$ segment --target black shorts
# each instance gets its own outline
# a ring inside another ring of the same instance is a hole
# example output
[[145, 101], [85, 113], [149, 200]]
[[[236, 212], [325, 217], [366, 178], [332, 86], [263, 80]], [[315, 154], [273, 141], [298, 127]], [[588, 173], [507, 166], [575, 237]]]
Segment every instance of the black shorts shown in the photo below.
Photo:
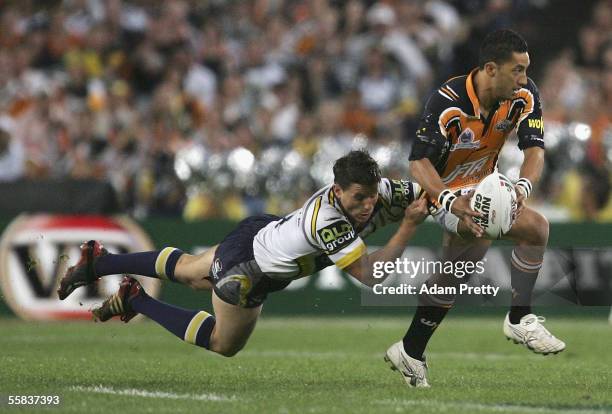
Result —
[[214, 290], [218, 297], [227, 303], [247, 308], [257, 307], [265, 301], [268, 293], [284, 289], [292, 281], [288, 280], [281, 281], [269, 278], [259, 267], [254, 258], [253, 245], [253, 239], [258, 232], [269, 223], [280, 219], [280, 217], [266, 214], [247, 218], [239, 223], [235, 230], [229, 233], [217, 247], [209, 275], [212, 281]]

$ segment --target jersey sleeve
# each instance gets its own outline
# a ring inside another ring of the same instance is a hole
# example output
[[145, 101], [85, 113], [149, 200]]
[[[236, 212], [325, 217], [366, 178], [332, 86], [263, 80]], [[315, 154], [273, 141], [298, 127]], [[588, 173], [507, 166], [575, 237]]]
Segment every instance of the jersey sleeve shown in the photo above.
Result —
[[328, 205], [323, 205], [319, 202], [315, 202], [310, 222], [309, 242], [325, 253], [330, 260], [340, 268], [344, 269], [361, 257], [367, 250], [366, 246], [364, 242], [347, 219], [334, 208]]
[[437, 166], [443, 158], [448, 148], [448, 139], [440, 126], [440, 118], [442, 113], [449, 108], [450, 102], [436, 91], [430, 97], [427, 102], [416, 133], [416, 137], [409, 159], [410, 161], [428, 158], [434, 166]]
[[528, 78], [528, 84], [526, 88], [527, 92], [526, 96], [528, 102], [524, 112], [518, 122], [517, 133], [519, 141], [517, 146], [522, 150], [532, 147], [537, 147], [544, 148], [544, 129], [541, 103], [538, 88], [532, 80]]
[[383, 207], [381, 212], [384, 216], [385, 222], [396, 222], [401, 220], [404, 216], [404, 212], [407, 206], [411, 204], [419, 195], [421, 191], [420, 185], [411, 181], [406, 179], [400, 180], [395, 180], [383, 178], [379, 185], [379, 196]]

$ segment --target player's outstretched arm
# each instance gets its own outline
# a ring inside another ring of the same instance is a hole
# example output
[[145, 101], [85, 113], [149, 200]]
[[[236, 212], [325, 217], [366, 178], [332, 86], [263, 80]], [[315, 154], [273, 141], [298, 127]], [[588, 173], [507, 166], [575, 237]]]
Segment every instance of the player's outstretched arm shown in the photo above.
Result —
[[380, 262], [393, 261], [401, 256], [408, 242], [414, 234], [418, 225], [424, 221], [428, 214], [427, 203], [425, 199], [419, 199], [410, 204], [405, 210], [404, 218], [402, 220], [398, 229], [384, 247], [370, 254], [365, 254], [343, 270], [347, 272], [365, 285], [370, 286], [379, 283], [384, 279], [373, 277], [373, 268], [375, 262]]

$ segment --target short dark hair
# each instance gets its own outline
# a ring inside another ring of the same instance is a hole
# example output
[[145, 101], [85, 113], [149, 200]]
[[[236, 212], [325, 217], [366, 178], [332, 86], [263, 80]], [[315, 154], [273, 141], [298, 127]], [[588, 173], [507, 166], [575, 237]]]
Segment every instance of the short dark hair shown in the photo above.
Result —
[[371, 157], [367, 151], [363, 150], [353, 150], [344, 156], [336, 160], [333, 168], [334, 178], [334, 182], [340, 186], [343, 190], [348, 188], [353, 183], [366, 186], [377, 185], [381, 179], [381, 173], [377, 162]]
[[491, 32], [486, 36], [481, 44], [479, 54], [479, 65], [480, 69], [484, 69], [485, 64], [492, 61], [498, 64], [501, 64], [511, 60], [513, 52], [520, 53], [528, 52], [528, 46], [523, 37], [513, 30], [507, 29], [502, 29]]

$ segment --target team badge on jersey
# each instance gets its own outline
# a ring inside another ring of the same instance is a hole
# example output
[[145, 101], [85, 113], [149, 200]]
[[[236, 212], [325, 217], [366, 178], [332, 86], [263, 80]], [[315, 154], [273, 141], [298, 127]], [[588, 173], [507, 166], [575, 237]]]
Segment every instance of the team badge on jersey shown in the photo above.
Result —
[[465, 149], [476, 149], [480, 147], [480, 140], [475, 140], [475, 133], [469, 128], [465, 128], [458, 137], [456, 143], [451, 146], [450, 150], [451, 152], [456, 150]]

